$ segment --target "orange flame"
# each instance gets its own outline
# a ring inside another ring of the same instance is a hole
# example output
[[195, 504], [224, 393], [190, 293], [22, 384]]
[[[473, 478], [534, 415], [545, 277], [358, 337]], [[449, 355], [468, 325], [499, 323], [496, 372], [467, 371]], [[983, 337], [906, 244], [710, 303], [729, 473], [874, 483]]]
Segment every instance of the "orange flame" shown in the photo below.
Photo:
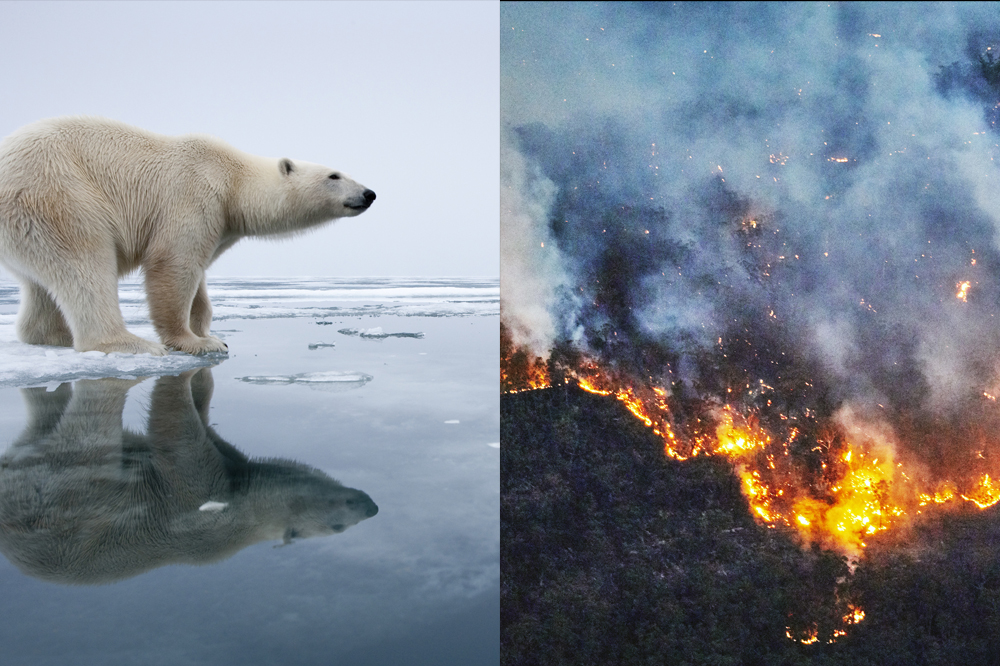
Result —
[[971, 491], [969, 495], [961, 494], [962, 499], [976, 504], [980, 509], [984, 509], [994, 505], [1000, 500], [1000, 488], [991, 478], [989, 474], [984, 474], [975, 488]]
[[820, 472], [805, 470], [790, 452], [799, 432], [793, 427], [782, 441], [764, 430], [752, 413], [743, 413], [733, 405], [707, 404], [701, 417], [687, 420], [702, 423], [694, 432], [688, 425], [678, 431], [671, 408], [671, 393], [668, 388], [640, 384], [623, 386], [620, 381], [591, 363], [577, 370], [574, 379], [582, 389], [600, 395], [614, 395], [633, 415], [662, 438], [666, 456], [682, 461], [700, 455], [720, 456], [732, 461], [753, 517], [765, 525], [792, 528], [804, 539], [855, 556], [867, 547], [869, 537], [902, 525], [910, 514], [932, 506], [941, 506], [962, 500], [983, 509], [1000, 502], [1000, 480], [984, 472], [973, 481], [959, 485], [949, 481], [928, 489], [921, 488], [920, 476], [894, 460], [894, 447], [882, 437], [866, 435], [862, 426], [846, 428], [838, 440], [819, 445]]

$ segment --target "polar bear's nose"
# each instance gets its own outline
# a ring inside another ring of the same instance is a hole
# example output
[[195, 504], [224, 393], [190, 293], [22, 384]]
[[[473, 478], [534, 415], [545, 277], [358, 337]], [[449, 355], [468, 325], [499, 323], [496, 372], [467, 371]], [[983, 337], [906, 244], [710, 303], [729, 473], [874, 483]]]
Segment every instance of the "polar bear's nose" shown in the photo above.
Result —
[[370, 205], [376, 198], [376, 193], [370, 189], [366, 189], [363, 193], [363, 196], [367, 204]]

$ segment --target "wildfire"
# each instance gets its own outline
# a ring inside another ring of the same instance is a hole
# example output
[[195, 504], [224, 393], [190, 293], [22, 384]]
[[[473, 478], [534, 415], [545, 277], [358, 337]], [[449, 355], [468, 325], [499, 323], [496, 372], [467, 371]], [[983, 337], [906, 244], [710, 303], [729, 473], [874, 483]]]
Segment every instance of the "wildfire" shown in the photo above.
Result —
[[[987, 470], [988, 457], [980, 450], [975, 459], [950, 468], [961, 470], [954, 479], [941, 481], [912, 461], [897, 461], [892, 429], [880, 426], [876, 416], [859, 416], [846, 407], [819, 423], [807, 409], [791, 415], [759, 412], [774, 389], [764, 383], [731, 386], [726, 392], [728, 405], [715, 398], [683, 400], [669, 387], [604, 370], [596, 362], [580, 355], [572, 367], [559, 368], [508, 348], [502, 354], [506, 390], [523, 390], [547, 385], [553, 371], [560, 382], [568, 381], [593, 394], [613, 397], [662, 439], [664, 455], [682, 461], [701, 455], [721, 457], [731, 461], [753, 518], [765, 526], [795, 531], [805, 543], [812, 543], [857, 557], [875, 535], [903, 526], [912, 516], [947, 506], [986, 509], [1000, 502], [1000, 470]], [[787, 629], [788, 638], [802, 643], [833, 642], [866, 617], [863, 609], [850, 605], [840, 627], [821, 631], [814, 628]], [[970, 282], [959, 283], [959, 297], [967, 293]], [[988, 400], [995, 401], [993, 394], [982, 393]]]
[[[791, 455], [801, 432], [792, 426], [780, 438], [765, 429], [752, 412], [733, 404], [702, 402], [695, 417], [687, 413], [679, 423], [675, 417], [670, 388], [631, 382], [602, 371], [595, 362], [585, 361], [568, 375], [582, 389], [595, 394], [614, 396], [640, 421], [663, 439], [664, 455], [681, 461], [701, 455], [723, 457], [732, 461], [751, 512], [758, 521], [771, 527], [783, 526], [797, 531], [806, 542], [815, 542], [856, 557], [866, 547], [868, 538], [893, 528], [931, 507], [967, 503], [984, 510], [1000, 502], [1000, 478], [984, 471], [962, 483], [947, 481], [925, 489], [919, 473], [894, 460], [892, 445], [877, 438], [866, 438], [862, 427], [844, 428], [840, 436], [818, 444], [809, 454], [815, 456], [807, 466], [801, 455]], [[505, 377], [521, 377], [517, 391], [547, 386], [549, 379], [543, 360], [509, 353]], [[511, 370], [511, 361], [521, 364]], [[771, 389], [762, 383], [760, 390]]]

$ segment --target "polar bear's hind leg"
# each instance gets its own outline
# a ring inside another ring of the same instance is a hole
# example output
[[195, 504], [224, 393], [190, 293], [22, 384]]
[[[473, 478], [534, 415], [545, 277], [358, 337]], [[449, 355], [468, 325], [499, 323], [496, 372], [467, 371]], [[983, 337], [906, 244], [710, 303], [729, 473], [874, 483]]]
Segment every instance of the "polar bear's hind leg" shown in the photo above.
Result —
[[92, 254], [90, 270], [81, 270], [69, 263], [51, 272], [46, 283], [71, 329], [74, 349], [81, 352], [88, 351], [135, 353], [148, 353], [159, 356], [167, 354], [167, 349], [161, 344], [149, 341], [132, 334], [126, 329], [118, 299], [118, 283], [113, 251], [104, 257], [99, 253]]
[[21, 303], [18, 314], [16, 328], [18, 338], [25, 343], [69, 347], [73, 347], [73, 335], [61, 311], [45, 288], [26, 278], [21, 278]]

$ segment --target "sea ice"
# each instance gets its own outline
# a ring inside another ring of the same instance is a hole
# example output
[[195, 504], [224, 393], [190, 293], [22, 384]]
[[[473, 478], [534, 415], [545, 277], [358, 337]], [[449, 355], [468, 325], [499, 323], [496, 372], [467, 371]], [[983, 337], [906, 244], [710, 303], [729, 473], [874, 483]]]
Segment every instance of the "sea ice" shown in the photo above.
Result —
[[365, 339], [384, 339], [389, 337], [408, 338], [422, 339], [425, 335], [421, 332], [411, 333], [404, 332], [394, 333], [385, 333], [381, 326], [367, 329], [345, 328], [338, 330], [338, 333], [351, 336], [359, 336]]
[[[246, 278], [209, 278], [208, 285], [216, 322], [228, 319], [315, 318], [320, 325], [333, 325], [319, 318], [383, 315], [439, 317], [495, 316], [499, 309], [499, 282], [494, 279], [453, 278], [296, 278], [274, 279]], [[0, 276], [0, 386], [23, 387], [56, 385], [61, 382], [106, 377], [132, 378], [176, 374], [198, 367], [214, 365], [226, 356], [219, 354], [197, 357], [177, 352], [161, 357], [99, 352], [78, 353], [68, 348], [28, 345], [17, 341], [15, 330], [16, 313], [19, 302], [18, 285], [11, 280]], [[119, 283], [119, 300], [123, 316], [130, 331], [149, 340], [156, 340], [158, 336], [150, 323], [142, 280], [130, 278]], [[339, 378], [312, 379], [295, 376], [243, 379], [255, 383], [305, 383], [318, 386], [361, 386], [372, 378], [367, 375], [348, 373]], [[395, 337], [423, 338], [423, 333], [386, 333], [378, 327], [370, 329], [341, 329], [342, 333], [368, 339]], [[329, 343], [315, 343], [310, 349], [333, 345]], [[214, 335], [223, 332], [213, 327]]]
[[327, 390], [337, 390], [355, 388], [359, 388], [373, 379], [373, 377], [364, 373], [353, 372], [324, 371], [326, 372], [301, 373], [293, 375], [271, 375], [242, 377], [236, 378], [241, 381], [253, 384], [286, 384], [299, 383]]
[[13, 328], [7, 329], [0, 324], [0, 386], [23, 387], [44, 386], [82, 379], [94, 379], [106, 377], [136, 378], [176, 374], [193, 368], [215, 365], [224, 355], [195, 356], [175, 351], [165, 356], [154, 356], [150, 354], [135, 354], [91, 352], [79, 353], [69, 348], [32, 345], [28, 345], [12, 339]]

